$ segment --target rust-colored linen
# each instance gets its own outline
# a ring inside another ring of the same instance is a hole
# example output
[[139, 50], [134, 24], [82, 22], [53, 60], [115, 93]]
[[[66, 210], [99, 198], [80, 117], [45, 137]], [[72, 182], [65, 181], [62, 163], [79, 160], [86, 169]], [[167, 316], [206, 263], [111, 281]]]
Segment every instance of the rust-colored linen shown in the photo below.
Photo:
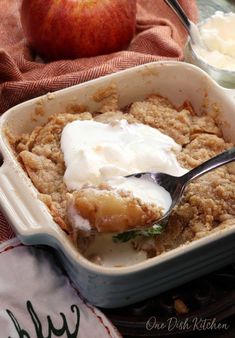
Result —
[[[108, 55], [72, 60], [63, 60], [46, 64], [37, 61], [34, 54], [27, 45], [22, 30], [20, 22], [19, 9], [21, 4], [21, 0], [0, 0], [0, 7], [0, 113], [2, 113], [12, 106], [31, 98], [53, 91], [76, 84], [130, 67], [154, 61], [166, 59], [181, 60], [183, 57], [183, 46], [185, 42], [187, 34], [176, 16], [162, 0], [137, 0], [137, 33], [127, 50]], [[194, 0], [181, 0], [180, 2], [190, 18], [195, 21], [197, 18], [197, 8]]]
[[[116, 53], [88, 58], [84, 58], [73, 60], [63, 60], [44, 64], [28, 46], [21, 27], [19, 11], [21, 4], [21, 0], [0, 0], [0, 113], [4, 112], [11, 107], [26, 100], [39, 96], [48, 92], [57, 90], [124, 69], [149, 62], [161, 60], [183, 60], [183, 47], [186, 41], [187, 33], [178, 19], [163, 0], [137, 0], [137, 24], [136, 35], [127, 49]], [[195, 0], [179, 0], [179, 1], [192, 21], [197, 21], [197, 9]], [[7, 229], [4, 218], [0, 216], [0, 240], [12, 236], [12, 231]]]

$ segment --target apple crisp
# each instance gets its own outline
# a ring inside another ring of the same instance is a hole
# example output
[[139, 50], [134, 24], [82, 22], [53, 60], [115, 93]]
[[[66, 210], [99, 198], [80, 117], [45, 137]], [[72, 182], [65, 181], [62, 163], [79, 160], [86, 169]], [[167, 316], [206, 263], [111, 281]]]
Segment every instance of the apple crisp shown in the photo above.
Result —
[[[99, 112], [62, 113], [51, 116], [45, 125], [35, 128], [32, 133], [15, 138], [11, 134], [10, 141], [20, 162], [40, 194], [40, 198], [47, 206], [54, 219], [76, 244], [80, 241], [81, 233], [77, 231], [72, 219], [75, 212], [88, 222], [90, 226], [98, 232], [115, 231], [122, 231], [150, 223], [162, 215], [162, 209], [143, 202], [131, 194], [114, 190], [107, 185], [96, 186], [88, 185], [77, 191], [70, 191], [64, 181], [64, 174], [66, 169], [63, 152], [61, 150], [61, 134], [65, 126], [74, 121], [80, 120], [84, 121], [91, 120], [107, 124], [113, 121], [127, 120], [129, 124], [139, 123], [150, 126], [170, 137], [181, 147], [181, 151], [177, 154], [177, 159], [181, 166], [189, 170], [216, 155], [234, 146], [223, 139], [222, 132], [215, 116], [211, 114], [200, 116], [196, 115], [190, 103], [186, 102], [182, 107], [176, 108], [166, 99], [157, 95], [152, 95], [143, 101], [133, 103], [127, 107], [117, 110], [118, 104], [117, 95], [111, 94], [110, 99], [106, 96], [103, 107]], [[195, 240], [212, 232], [235, 224], [235, 164], [224, 166], [205, 175], [189, 184], [179, 205], [174, 209], [164, 230], [161, 234], [149, 238], [139, 236], [132, 240], [132, 244], [136, 250], [146, 250], [150, 258], [188, 242]]]
[[91, 227], [102, 233], [122, 232], [136, 228], [138, 226], [144, 226], [154, 221], [162, 216], [162, 212], [159, 208], [149, 205], [144, 204], [140, 199], [134, 198], [130, 192], [121, 191], [117, 191], [104, 184], [97, 187], [86, 187], [73, 193], [71, 197], [71, 207], [84, 219], [88, 220]]

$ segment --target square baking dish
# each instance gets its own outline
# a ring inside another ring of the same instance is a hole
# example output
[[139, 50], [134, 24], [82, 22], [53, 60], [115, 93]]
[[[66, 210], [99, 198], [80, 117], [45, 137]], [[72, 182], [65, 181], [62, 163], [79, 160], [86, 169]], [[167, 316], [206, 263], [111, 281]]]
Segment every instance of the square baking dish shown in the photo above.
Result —
[[156, 62], [136, 67], [81, 84], [25, 102], [7, 111], [0, 119], [0, 150], [4, 160], [3, 164], [0, 170], [0, 201], [2, 209], [22, 242], [29, 245], [44, 244], [55, 248], [57, 253], [70, 277], [81, 293], [88, 301], [97, 306], [109, 308], [121, 307], [147, 298], [160, 293], [234, 261], [235, 257], [235, 225], [213, 233], [205, 237], [140, 263], [124, 267], [107, 267], [96, 265], [80, 254], [53, 219], [44, 203], [39, 200], [37, 191], [28, 177], [17, 161], [5, 135], [4, 131], [6, 127], [15, 135], [29, 132], [46, 121], [49, 115], [68, 110], [70, 106], [84, 105], [91, 111], [99, 111], [101, 104], [94, 99], [97, 92], [113, 85], [117, 86], [120, 108], [134, 101], [144, 99], [151, 94], [156, 93], [168, 98], [175, 106], [180, 106], [186, 99], [191, 102], [197, 114], [202, 114], [211, 109], [217, 109], [220, 113], [220, 118], [225, 139], [235, 142], [235, 91], [224, 89], [218, 85], [204, 72], [195, 66], [181, 62]]

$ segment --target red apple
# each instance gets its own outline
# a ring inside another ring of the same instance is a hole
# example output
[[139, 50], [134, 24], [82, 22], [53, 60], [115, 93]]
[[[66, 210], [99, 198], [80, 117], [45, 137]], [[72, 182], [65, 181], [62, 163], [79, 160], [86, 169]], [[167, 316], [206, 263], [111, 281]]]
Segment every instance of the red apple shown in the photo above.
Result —
[[135, 33], [136, 11], [136, 0], [23, 0], [21, 10], [21, 20], [23, 29], [26, 37], [29, 43], [39, 55], [48, 60], [68, 59], [106, 54], [123, 49], [127, 46]]

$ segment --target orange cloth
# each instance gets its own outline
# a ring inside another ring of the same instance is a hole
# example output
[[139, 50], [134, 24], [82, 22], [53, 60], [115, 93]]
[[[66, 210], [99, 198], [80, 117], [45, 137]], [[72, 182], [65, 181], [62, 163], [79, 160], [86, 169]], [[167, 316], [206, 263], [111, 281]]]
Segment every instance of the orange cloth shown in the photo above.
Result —
[[[176, 16], [164, 2], [163, 0], [137, 0], [137, 24], [136, 35], [129, 46], [128, 50], [122, 51], [108, 55], [72, 60], [62, 60], [45, 64], [38, 62], [34, 54], [27, 45], [23, 33], [20, 22], [19, 9], [21, 4], [21, 0], [0, 0], [0, 113], [21, 102], [39, 96], [48, 92], [57, 90], [124, 69], [138, 65], [154, 61], [167, 59], [174, 60], [183, 60], [183, 47], [186, 41], [187, 33]], [[191, 20], [196, 22], [197, 18], [197, 9], [195, 0], [179, 0], [182, 6]], [[3, 216], [0, 213], [0, 242], [14, 236], [13, 232], [7, 224]]]
[[[19, 9], [21, 4], [21, 0], [0, 0], [0, 113], [2, 113], [12, 106], [31, 98], [76, 84], [130, 67], [154, 61], [166, 59], [177, 60], [182, 60], [183, 56], [183, 47], [187, 36], [188, 35], [176, 16], [164, 2], [163, 0], [137, 0], [137, 33], [127, 50], [108, 55], [72, 60], [63, 60], [46, 64], [35, 61], [35, 55], [26, 44], [20, 22]], [[197, 21], [197, 9], [195, 0], [179, 0], [188, 15], [193, 21]]]

